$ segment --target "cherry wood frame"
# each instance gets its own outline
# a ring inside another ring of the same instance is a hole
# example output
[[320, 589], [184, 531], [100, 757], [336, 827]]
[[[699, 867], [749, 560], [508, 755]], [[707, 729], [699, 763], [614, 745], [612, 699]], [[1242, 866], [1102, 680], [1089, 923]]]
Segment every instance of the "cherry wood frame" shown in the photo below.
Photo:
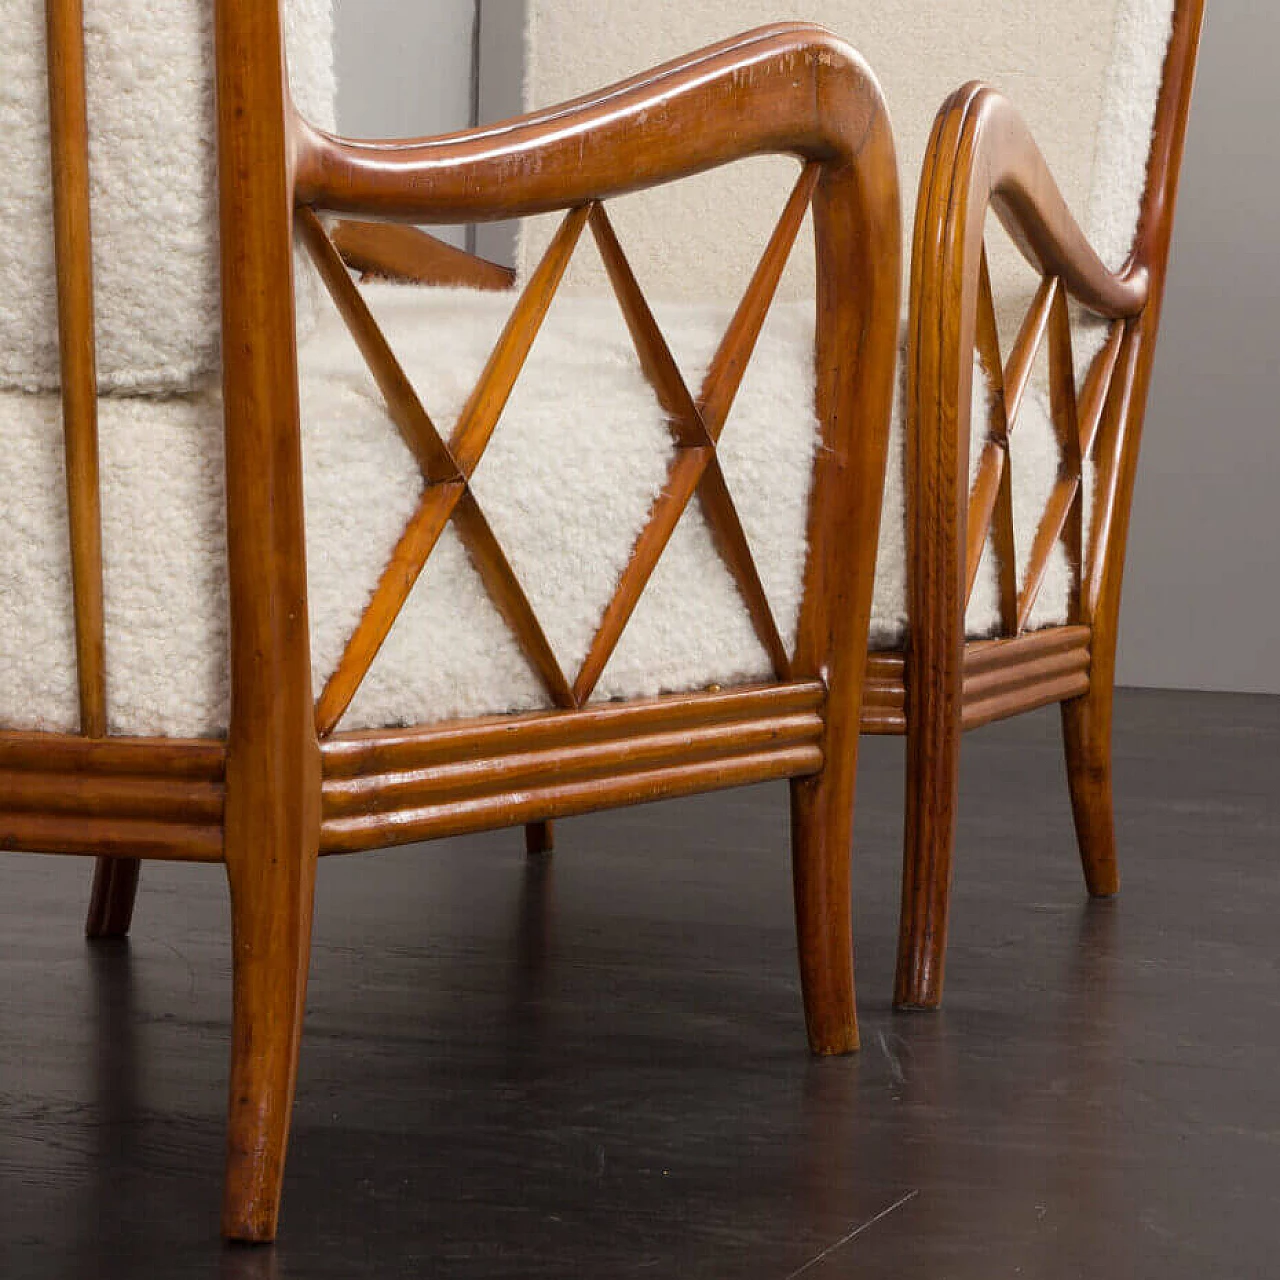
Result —
[[[961, 735], [964, 731], [1050, 704], [1061, 703], [1069, 787], [1086, 885], [1095, 897], [1119, 890], [1111, 789], [1110, 734], [1119, 607], [1129, 515], [1167, 265], [1183, 146], [1205, 0], [1178, 0], [1157, 111], [1138, 232], [1130, 261], [1114, 275], [1094, 255], [1014, 106], [981, 83], [963, 86], [940, 109], [923, 166], [914, 235], [907, 364], [908, 644], [868, 655], [861, 732], [908, 737], [904, 871], [895, 1003], [902, 1007], [936, 1007], [942, 997]], [[1009, 460], [1012, 435], [1037, 354], [1048, 346], [1052, 401], [1063, 466], [1039, 525], [1020, 590], [1017, 578]], [[1001, 356], [984, 242], [988, 211], [994, 211], [1043, 280], [1006, 361]], [[404, 246], [385, 242], [375, 254], [361, 237], [358, 266], [405, 278], [502, 288], [500, 269], [472, 258], [464, 278], [424, 236], [412, 261]], [[996, 555], [1002, 620], [997, 638], [967, 642], [963, 618], [988, 543]], [[1073, 579], [1066, 625], [1027, 629], [1052, 553], [1063, 545]], [[977, 480], [968, 483], [973, 356], [994, 390]], [[1077, 390], [1070, 326], [1084, 314], [1109, 321], [1106, 340]], [[1093, 465], [1096, 501], [1089, 529], [1083, 523], [1086, 463]], [[533, 823], [527, 838], [531, 853], [550, 847], [550, 827]]]
[[[1012, 106], [996, 92], [975, 82], [957, 91], [939, 112], [924, 163], [914, 236], [907, 363], [908, 641], [904, 652], [871, 654], [862, 720], [864, 732], [907, 734], [904, 870], [895, 1004], [910, 1007], [936, 1007], [942, 996], [961, 734], [965, 730], [1052, 703], [1061, 703], [1069, 788], [1086, 884], [1091, 895], [1107, 896], [1119, 890], [1112, 801], [1110, 741], [1119, 609], [1130, 508], [1168, 260], [1177, 189], [1205, 0], [1178, 0], [1158, 105], [1138, 233], [1128, 264], [1114, 275], [1098, 260], [1066, 206], [1032, 137]], [[1049, 342], [1051, 397], [1063, 464], [1037, 531], [1021, 592], [1015, 579], [1009, 474], [1010, 435], [1037, 348]], [[1006, 364], [1001, 364], [984, 244], [988, 210], [994, 211], [1043, 281]], [[989, 535], [1000, 576], [1002, 623], [998, 639], [965, 642], [964, 612]], [[1051, 551], [1061, 542], [1073, 574], [1068, 625], [1031, 632], [1026, 627]], [[1111, 322], [1107, 340], [1076, 391], [1068, 299], [1080, 310]], [[969, 487], [971, 392], [975, 352], [994, 391], [977, 480]], [[1084, 462], [1094, 463], [1094, 504], [1088, 529], [1083, 520]]]
[[[111, 737], [104, 639], [93, 323], [92, 237], [81, 0], [47, 0], [59, 321], [81, 715], [79, 735], [0, 732], [0, 848], [98, 856], [88, 934], [112, 937], [129, 929], [141, 858], [225, 863], [232, 901], [234, 997], [223, 1231], [230, 1239], [268, 1241], [276, 1230], [305, 996], [317, 856], [524, 822], [533, 851], [550, 846], [550, 820], [565, 814], [782, 777], [791, 779], [795, 901], [806, 1024], [815, 1053], [856, 1049], [849, 854], [866, 647], [896, 354], [901, 239], [896, 164], [886, 112], [873, 76], [848, 45], [806, 23], [763, 28], [581, 100], [497, 126], [434, 139], [361, 143], [319, 132], [297, 114], [288, 96], [279, 5], [258, 0], [216, 0], [216, 66], [232, 694], [226, 743]], [[579, 235], [589, 228], [604, 256], [642, 366], [671, 418], [677, 458], [580, 674], [565, 677], [467, 484]], [[295, 238], [309, 249], [424, 473], [423, 502], [318, 704], [312, 690], [293, 288]], [[716, 457], [716, 441], [806, 210], [812, 208], [818, 255], [816, 405], [824, 443], [815, 464], [802, 609], [794, 653], [781, 644]], [[603, 201], [759, 153], [789, 153], [801, 162], [800, 180], [699, 395], [685, 387], [616, 239]], [[374, 733], [342, 733], [337, 722], [441, 529], [451, 519], [557, 710]], [[561, 233], [521, 298], [453, 437], [441, 439], [350, 281], [347, 269], [505, 288], [510, 276], [405, 225], [505, 218], [564, 209]], [[760, 685], [601, 705], [587, 699], [685, 504], [698, 498], [776, 670]]]

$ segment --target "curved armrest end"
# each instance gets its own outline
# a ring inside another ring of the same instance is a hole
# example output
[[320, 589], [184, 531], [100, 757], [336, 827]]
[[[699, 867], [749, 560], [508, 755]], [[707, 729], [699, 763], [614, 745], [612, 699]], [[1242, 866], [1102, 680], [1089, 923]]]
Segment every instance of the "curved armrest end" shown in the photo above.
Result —
[[992, 209], [1029, 262], [1043, 275], [1060, 277], [1070, 296], [1098, 315], [1118, 319], [1140, 314], [1149, 295], [1149, 273], [1143, 263], [1132, 259], [1118, 272], [1112, 272], [1097, 255], [1070, 210], [1024, 118], [1004, 95], [980, 82], [970, 82], [951, 96], [939, 112], [926, 156], [917, 211], [916, 238], [917, 266], [921, 272], [976, 283], [987, 211]]

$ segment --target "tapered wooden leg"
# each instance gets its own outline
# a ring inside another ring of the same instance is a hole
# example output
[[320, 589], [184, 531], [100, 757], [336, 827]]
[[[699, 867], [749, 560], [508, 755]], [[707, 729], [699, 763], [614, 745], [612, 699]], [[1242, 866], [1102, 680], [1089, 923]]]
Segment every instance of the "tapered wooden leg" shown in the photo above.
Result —
[[893, 393], [901, 241], [893, 146], [886, 115], [870, 130], [859, 151], [858, 164], [876, 179], [855, 178], [852, 166], [824, 172], [814, 192], [812, 208], [818, 266], [815, 401], [822, 434], [810, 497], [804, 596], [790, 674], [818, 677], [826, 686], [821, 772], [791, 781], [791, 825], [794, 897], [801, 979], [809, 1044], [815, 1055], [855, 1052], [860, 1045], [855, 1002], [851, 885], [853, 815], [872, 588]]
[[258, 856], [228, 861], [232, 906], [234, 999], [227, 1163], [222, 1226], [227, 1239], [264, 1243], [275, 1238], [296, 1077], [309, 963], [316, 856], [315, 847], [293, 857], [290, 850], [261, 848]]
[[930, 735], [932, 749], [908, 741], [902, 899], [894, 1004], [901, 1008], [937, 1008], [941, 1003], [944, 983], [960, 740], [959, 731]]
[[321, 767], [311, 668], [293, 286], [292, 173], [287, 132], [271, 125], [292, 117], [279, 56], [283, 43], [281, 5], [215, 0], [216, 76], [224, 416], [231, 690], [225, 773], [224, 852], [231, 891], [234, 989], [227, 1160], [222, 1223], [227, 1238], [256, 1242], [270, 1241], [276, 1229], [306, 990], [320, 821]]
[[141, 863], [139, 859], [127, 858], [98, 858], [96, 864], [95, 873], [85, 927], [86, 937], [90, 939], [114, 939], [126, 937], [131, 925], [137, 890]]
[[1112, 793], [1111, 738], [1113, 688], [1110, 680], [1098, 680], [1087, 696], [1062, 703], [1061, 710], [1068, 780], [1078, 845], [1087, 888], [1091, 896], [1100, 897], [1115, 895], [1120, 887], [1115, 835]]
[[527, 823], [524, 827], [525, 833], [526, 853], [531, 856], [546, 855], [554, 852], [554, 823], [550, 821]]
[[854, 769], [840, 760], [815, 777], [792, 780], [791, 793], [793, 883], [801, 981], [809, 1043], [814, 1054], [827, 1055], [854, 1052], [860, 1047], [856, 1014], [852, 939], [851, 868]]
[[943, 995], [961, 740], [961, 718], [964, 649], [958, 626], [947, 621], [932, 634], [915, 634], [907, 654], [907, 732], [902, 899], [894, 1004], [901, 1008], [937, 1008]]

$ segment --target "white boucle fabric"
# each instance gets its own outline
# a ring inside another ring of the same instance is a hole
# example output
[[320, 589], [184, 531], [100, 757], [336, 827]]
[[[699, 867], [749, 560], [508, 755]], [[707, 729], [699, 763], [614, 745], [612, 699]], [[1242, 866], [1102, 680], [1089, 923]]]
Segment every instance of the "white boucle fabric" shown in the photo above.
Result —
[[[1138, 216], [1174, 0], [967, 0], [922, 6], [918, 0], [810, 0], [786, 16], [819, 22], [846, 38], [866, 58], [880, 82], [892, 117], [901, 175], [907, 268], [920, 169], [935, 114], [947, 94], [968, 80], [982, 79], [1005, 93], [1025, 116], [1066, 199], [1107, 264], [1118, 269], [1130, 252]], [[610, 203], [638, 275], [652, 296], [733, 299], [744, 285], [793, 180], [794, 164], [784, 159], [758, 159]], [[528, 0], [524, 102], [531, 108], [559, 101], [779, 16], [771, 0], [656, 0], [624, 11], [589, 0]], [[1060, 458], [1042, 376], [1025, 398], [1011, 451], [1015, 481], [1015, 540], [1024, 561]], [[878, 647], [901, 644], [906, 626], [904, 463], [902, 424], [896, 421], [891, 443], [871, 639]], [[988, 249], [1001, 335], [1007, 351], [1038, 281], [993, 219]], [[1065, 620], [1069, 582], [1068, 559], [1057, 548], [1031, 622], [1040, 627]], [[966, 621], [970, 635], [990, 634], [998, 624], [995, 563], [989, 546]], [[782, 289], [785, 297], [812, 297], [814, 266], [810, 239], [803, 235]], [[522, 225], [516, 258], [523, 275], [542, 251], [555, 223], [531, 218]], [[1074, 351], [1080, 374], [1105, 342], [1106, 326], [1085, 321], [1078, 326]], [[589, 295], [606, 287], [598, 271], [576, 263], [567, 287]], [[982, 435], [974, 429], [975, 462]]]
[[[104, 390], [175, 391], [216, 368], [219, 331], [213, 63], [213, 5], [210, 0], [87, 0], [84, 5], [99, 382]], [[55, 388], [59, 379], [51, 194], [44, 0], [11, 0], [3, 6], [4, 37], [0, 44], [0, 377], [0, 385], [32, 390]], [[330, 0], [285, 0], [292, 86], [301, 110], [319, 123], [332, 126], [334, 94]], [[314, 294], [306, 276], [299, 311], [304, 315]]]
[[[784, 16], [818, 22], [843, 37], [864, 56], [880, 81], [890, 113], [901, 172], [905, 238], [909, 245], [921, 164], [936, 111], [949, 93], [967, 80], [982, 79], [1005, 93], [1025, 116], [1069, 203], [1096, 233], [1110, 230], [1123, 255], [1132, 238], [1174, 0], [953, 0], [945, 4], [921, 4], [919, 0], [805, 0]], [[746, 280], [785, 197], [794, 167], [785, 159], [758, 159], [612, 202], [611, 209], [643, 282], [662, 294], [700, 300], [733, 297]], [[593, 0], [528, 0], [524, 98], [529, 109], [558, 102], [780, 16], [774, 0], [653, 0], [623, 9]], [[1027, 275], [1013, 250], [1000, 247], [991, 262], [997, 294], [1028, 294]], [[518, 255], [523, 268], [535, 261], [550, 232], [550, 219], [533, 219], [523, 225]], [[794, 296], [812, 296], [813, 257], [803, 242], [788, 286]], [[570, 284], [599, 289], [601, 277], [579, 266]]]
[[[475, 477], [474, 489], [566, 670], [576, 671], [665, 477], [673, 449], [666, 420], [642, 374], [615, 302], [559, 299], [551, 311]], [[114, 733], [201, 736], [222, 734], [227, 720], [227, 610], [220, 401], [214, 391], [182, 398], [105, 397], [100, 400], [109, 718]], [[372, 379], [341, 322], [329, 312], [301, 350], [301, 386], [314, 662], [317, 692], [334, 667], [421, 493], [419, 471], [387, 419]], [[59, 407], [55, 396], [1, 393], [0, 481], [17, 516], [0, 525], [0, 726], [71, 730], [78, 721]], [[546, 706], [543, 690], [492, 605], [453, 532], [447, 532], [343, 723], [346, 729]], [[807, 498], [817, 434], [812, 408], [813, 332], [807, 309], [783, 308], [771, 319], [726, 428], [721, 456], [784, 636], [794, 637], [804, 557]], [[681, 524], [596, 693], [607, 698], [741, 680], [767, 673], [768, 664], [700, 517], [692, 512]], [[382, 285], [365, 289], [372, 307], [442, 432], [449, 432], [513, 304], [510, 296]], [[696, 388], [729, 316], [721, 311], [677, 306], [658, 314], [688, 381]]]
[[[475, 478], [475, 491], [571, 678], [661, 485], [673, 446], [662, 413], [643, 378], [614, 300], [566, 293], [557, 299]], [[109, 718], [114, 733], [212, 737], [225, 732], [229, 707], [221, 402], [208, 380], [185, 397], [106, 396], [100, 400]], [[387, 419], [375, 386], [341, 323], [326, 302], [300, 356], [313, 656], [317, 693], [338, 659], [421, 492], [418, 470]], [[0, 391], [0, 483], [10, 502], [0, 529], [0, 727], [70, 730], [78, 721], [59, 404], [55, 396]], [[345, 729], [544, 707], [544, 694], [452, 532], [447, 532], [342, 724]], [[722, 439], [725, 468], [784, 636], [794, 637], [804, 557], [807, 497], [818, 432], [812, 409], [812, 302], [777, 306]], [[763, 677], [769, 666], [695, 508], [684, 519], [596, 692], [603, 699]], [[451, 427], [513, 303], [511, 296], [374, 285], [365, 293], [442, 433]], [[1168, 24], [1169, 0], [1114, 0], [1118, 32], [1145, 50], [1121, 49], [1106, 72], [1111, 93], [1146, 95], [1134, 111], [1111, 107], [1110, 127], [1127, 135], [1100, 148], [1098, 183], [1115, 187], [1088, 202], [1104, 253], [1115, 264], [1130, 243]], [[905, 626], [902, 424], [895, 413], [872, 626], [876, 646], [900, 644]], [[1057, 468], [1058, 453], [1044, 396], [1033, 387], [1020, 418], [1014, 447], [1015, 535], [1024, 556]], [[724, 297], [708, 286], [713, 303], [667, 302], [654, 307], [689, 383], [695, 389], [730, 313]], [[971, 635], [989, 634], [998, 621], [993, 565], [981, 571], [968, 621]], [[1033, 626], [1064, 617], [1067, 578], [1060, 561], [1045, 584]], [[668, 262], [646, 255], [643, 225], [639, 244], [624, 230], [624, 243], [657, 298]], [[683, 236], [711, 221], [695, 212], [679, 223]], [[976, 377], [974, 417], [980, 423], [987, 390]]]
[[[664, 415], [645, 380], [616, 304], [606, 298], [557, 298], [474, 478], [474, 490], [571, 679], [666, 476], [673, 445]], [[182, 398], [102, 397], [100, 407], [109, 717], [112, 733], [216, 737], [227, 725], [227, 603], [221, 405], [215, 389]], [[378, 391], [346, 329], [330, 311], [300, 351], [313, 662], [317, 694], [336, 664], [422, 492], [418, 468], [386, 417]], [[0, 727], [71, 730], [78, 722], [59, 402], [55, 396], [0, 392], [0, 488], [10, 496], [13, 517], [0, 525]], [[545, 695], [451, 530], [443, 538], [343, 722], [346, 729], [545, 707]], [[782, 303], [773, 311], [721, 440], [723, 464], [785, 641], [794, 642], [806, 546], [807, 498], [818, 435], [812, 407], [813, 325], [810, 306]], [[641, 695], [767, 677], [769, 665], [695, 504], [681, 523], [599, 684], [600, 699]], [[506, 295], [373, 284], [364, 293], [440, 430], [447, 435], [479, 375], [513, 303]], [[1018, 545], [1027, 549], [1054, 475], [1055, 443], [1047, 412], [1032, 399], [1019, 425], [1014, 477]], [[888, 473], [871, 641], [893, 644], [903, 635], [903, 477], [900, 465]], [[666, 303], [657, 315], [690, 387], [697, 387], [729, 318], [729, 309]], [[987, 564], [975, 588], [969, 627], [985, 635], [999, 622], [994, 570]], [[1045, 623], [1065, 608], [1065, 576], [1048, 581], [1033, 622]], [[981, 418], [987, 390], [975, 379], [975, 415]], [[902, 423], [895, 413], [894, 447], [900, 459]]]

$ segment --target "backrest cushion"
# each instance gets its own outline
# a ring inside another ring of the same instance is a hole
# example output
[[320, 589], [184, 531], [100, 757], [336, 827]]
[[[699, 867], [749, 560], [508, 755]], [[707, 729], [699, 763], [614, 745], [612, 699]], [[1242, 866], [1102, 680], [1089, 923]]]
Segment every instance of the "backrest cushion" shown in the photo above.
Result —
[[[213, 30], [214, 0], [84, 0], [95, 280], [98, 374], [103, 390], [169, 392], [188, 387], [216, 368], [219, 334]], [[59, 381], [55, 270], [51, 208], [45, 0], [10, 0], [4, 6], [4, 36], [0, 44], [0, 385], [33, 390], [55, 388]], [[334, 95], [331, 0], [285, 0], [291, 80], [300, 110], [318, 124], [332, 127]]]
[[[970, 79], [982, 79], [1006, 94], [1025, 115], [1069, 203], [1112, 266], [1120, 266], [1133, 244], [1174, 0], [949, 0], [806, 0], [785, 10], [785, 16], [817, 21], [847, 40], [864, 56], [879, 79], [889, 106], [900, 162], [905, 236], [909, 245], [922, 160], [936, 112], [948, 94]], [[610, 209], [639, 278], [659, 295], [735, 299], [744, 286], [794, 179], [795, 164], [783, 158], [757, 159], [612, 203]], [[780, 16], [776, 0], [650, 0], [624, 7], [591, 0], [527, 0], [525, 101], [528, 108], [551, 105]], [[519, 240], [518, 263], [527, 272], [550, 236], [546, 218], [527, 222]], [[784, 295], [810, 295], [813, 275], [812, 247], [802, 240]], [[992, 269], [998, 295], [1020, 269], [1010, 245], [993, 253]], [[603, 288], [600, 271], [578, 266], [572, 287]]]

